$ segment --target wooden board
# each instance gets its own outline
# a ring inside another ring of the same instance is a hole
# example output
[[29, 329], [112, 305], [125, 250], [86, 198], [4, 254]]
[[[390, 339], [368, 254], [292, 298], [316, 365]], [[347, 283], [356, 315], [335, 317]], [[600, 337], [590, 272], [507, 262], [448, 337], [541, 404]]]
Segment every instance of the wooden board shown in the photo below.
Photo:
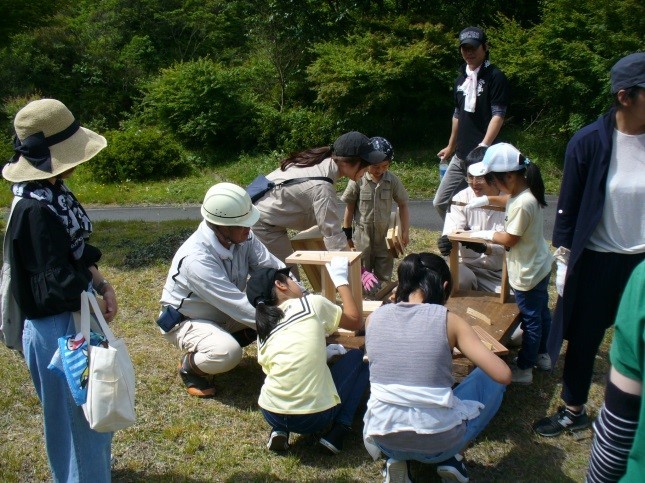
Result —
[[[498, 294], [475, 291], [459, 292], [458, 296], [450, 297], [446, 305], [450, 311], [462, 317], [473, 326], [478, 326], [503, 345], [507, 342], [520, 321], [520, 310], [514, 302], [500, 303]], [[489, 318], [490, 320], [490, 325], [484, 321], [467, 313], [469, 308], [473, 309]]]
[[376, 300], [374, 301], [363, 301], [363, 316], [366, 317], [376, 310], [376, 309], [382, 305], [382, 301], [380, 300]]
[[[490, 350], [499, 356], [508, 354], [508, 349], [493, 337], [481, 327], [477, 326], [473, 326], [473, 329], [476, 333], [484, 345]], [[455, 348], [453, 354], [453, 358], [464, 358], [463, 354], [458, 350], [460, 349]]]
[[336, 290], [327, 271], [323, 266], [335, 257], [339, 256], [347, 258], [349, 262], [349, 287], [355, 302], [360, 312], [362, 313], [363, 302], [363, 298], [361, 278], [361, 252], [351, 251], [342, 251], [338, 252], [326, 251], [297, 251], [286, 257], [285, 264], [292, 264], [297, 263], [304, 267], [308, 265], [313, 266], [320, 266], [322, 295], [332, 301], [336, 302]]
[[[341, 344], [347, 349], [364, 349], [365, 345], [365, 335], [356, 335], [349, 331], [341, 331], [339, 330], [326, 338], [326, 344]], [[493, 352], [498, 355], [505, 355], [509, 353], [508, 349], [496, 340], [480, 327], [474, 325], [473, 328], [482, 342]], [[453, 358], [457, 359], [464, 358], [463, 354], [459, 350], [455, 348], [453, 352]]]
[[326, 344], [339, 344], [343, 345], [347, 349], [364, 349], [365, 343], [365, 337], [356, 335], [336, 332], [326, 337]]
[[[314, 226], [309, 229], [300, 232], [291, 239], [291, 244], [294, 251], [322, 251], [326, 250], [320, 230], [318, 226]], [[322, 292], [322, 287], [321, 283], [322, 279], [321, 265], [302, 265], [302, 268], [314, 292]]]
[[396, 258], [404, 254], [403, 245], [400, 234], [401, 228], [400, 229], [401, 224], [398, 206], [395, 211], [391, 212], [389, 225], [386, 237], [386, 244], [392, 256]]
[[[493, 211], [505, 212], [506, 208], [501, 206], [491, 205], [486, 205], [476, 208], [477, 209], [481, 209]], [[456, 201], [451, 201], [451, 205], [460, 206], [466, 206], [467, 204], [468, 203]]]
[[374, 294], [373, 298], [378, 301], [383, 301], [389, 298], [392, 293], [398, 286], [398, 281], [392, 281], [388, 282], [382, 282], [382, 287], [379, 291]]
[[491, 321], [489, 317], [476, 310], [471, 307], [468, 307], [466, 313], [466, 314], [476, 318], [484, 322], [489, 325], [491, 325]]
[[[470, 232], [462, 230], [457, 230], [447, 235], [448, 239], [452, 241], [452, 247], [449, 259], [449, 266], [453, 281], [452, 296], [459, 296], [459, 242], [463, 241], [479, 243], [490, 243], [492, 242], [479, 238], [470, 236]], [[507, 270], [506, 257], [503, 257], [502, 275], [500, 295], [498, 296], [499, 302], [503, 304], [508, 302], [510, 298], [510, 286], [508, 282], [508, 274]]]

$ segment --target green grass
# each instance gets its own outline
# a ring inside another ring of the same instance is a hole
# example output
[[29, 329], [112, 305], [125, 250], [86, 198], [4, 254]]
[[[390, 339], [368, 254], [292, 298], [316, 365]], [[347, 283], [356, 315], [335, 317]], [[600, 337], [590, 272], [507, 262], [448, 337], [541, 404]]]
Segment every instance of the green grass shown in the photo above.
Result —
[[[258, 173], [267, 174], [279, 166], [279, 156], [274, 153], [270, 155], [241, 155], [235, 159], [221, 162], [215, 167], [205, 167], [194, 169], [192, 174], [186, 177], [167, 180], [141, 183], [128, 181], [116, 183], [98, 183], [92, 173], [92, 161], [82, 164], [67, 183], [83, 205], [102, 204], [137, 205], [144, 204], [177, 204], [200, 203], [209, 187], [218, 182], [227, 181], [243, 186], [248, 185]], [[439, 183], [437, 149], [424, 148], [399, 152], [391, 166], [391, 171], [401, 178], [412, 199], [432, 199]], [[559, 191], [561, 171], [557, 164], [550, 160], [537, 160], [542, 170], [548, 194]], [[0, 180], [0, 206], [8, 207], [12, 198], [8, 181]], [[348, 182], [345, 178], [337, 183], [337, 191], [341, 194]]]
[[[137, 423], [132, 427], [116, 433], [113, 445], [115, 481], [222, 481], [226, 482], [313, 481], [379, 481], [382, 462], [372, 462], [362, 444], [360, 416], [356, 421], [343, 453], [335, 457], [326, 456], [306, 438], [294, 437], [292, 449], [285, 455], [272, 454], [265, 447], [268, 429], [257, 407], [257, 399], [264, 376], [255, 359], [255, 345], [248, 347], [241, 364], [232, 371], [217, 377], [218, 394], [214, 399], [201, 400], [187, 395], [175, 371], [181, 354], [163, 339], [154, 323], [159, 307], [158, 302], [171, 257], [178, 245], [197, 226], [194, 221], [156, 223], [98, 222], [93, 240], [105, 253], [100, 267], [117, 290], [119, 312], [113, 326], [116, 334], [126, 340], [137, 372]], [[465, 453], [473, 481], [583, 481], [591, 442], [589, 430], [579, 442], [569, 435], [553, 439], [539, 438], [530, 429], [531, 422], [556, 409], [559, 402], [561, 365], [552, 374], [537, 373], [533, 385], [508, 388], [501, 410], [490, 425]], [[46, 481], [49, 476], [43, 441], [40, 407], [23, 360], [14, 352], [2, 346], [0, 350], [0, 372], [3, 382], [0, 388], [0, 481]], [[594, 416], [600, 406], [607, 363], [608, 336], [598, 356], [589, 407]], [[413, 228], [410, 251], [435, 251], [437, 234]], [[414, 463], [412, 469], [416, 481], [438, 481], [433, 467]]]

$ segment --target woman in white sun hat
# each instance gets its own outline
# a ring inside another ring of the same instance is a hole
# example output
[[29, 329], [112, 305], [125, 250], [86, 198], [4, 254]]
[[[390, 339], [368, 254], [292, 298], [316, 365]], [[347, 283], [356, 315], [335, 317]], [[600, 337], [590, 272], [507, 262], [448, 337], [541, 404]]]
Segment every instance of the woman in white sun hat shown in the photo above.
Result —
[[[110, 481], [111, 433], [99, 433], [90, 429], [81, 407], [75, 403], [66, 379], [48, 368], [57, 349], [59, 337], [74, 336], [76, 332], [72, 312], [79, 310], [81, 293], [92, 288], [100, 295], [99, 303], [107, 321], [112, 320], [117, 310], [116, 294], [97, 267], [102, 252], [87, 242], [93, 226], [83, 208], [64, 182], [78, 165], [92, 158], [107, 145], [105, 138], [81, 126], [64, 104], [54, 99], [41, 99], [29, 103], [16, 114], [14, 146], [15, 154], [2, 170], [3, 177], [11, 182], [14, 199], [5, 237], [4, 261], [11, 266], [3, 275], [3, 334], [8, 345], [22, 351], [42, 406], [47, 454], [54, 481]], [[19, 320], [8, 320], [8, 313], [23, 313]]]

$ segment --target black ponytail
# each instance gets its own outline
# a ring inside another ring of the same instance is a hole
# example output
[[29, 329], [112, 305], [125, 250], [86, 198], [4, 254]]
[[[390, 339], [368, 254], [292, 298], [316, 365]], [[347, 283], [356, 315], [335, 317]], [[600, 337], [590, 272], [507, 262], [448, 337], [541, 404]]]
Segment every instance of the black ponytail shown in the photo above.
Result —
[[[523, 155], [521, 153], [518, 160], [523, 166], [522, 168], [516, 171], [510, 171], [510, 173], [515, 173], [524, 176], [528, 187], [535, 198], [542, 207], [546, 207], [547, 203], [545, 197], [545, 188], [539, 167]], [[503, 183], [505, 176], [508, 172], [492, 172], [494, 178]]]
[[[276, 305], [278, 301], [277, 297], [275, 284], [271, 291], [271, 296], [269, 300], [262, 300], [257, 303], [255, 321], [256, 319], [256, 329], [260, 342], [264, 342], [273, 330], [284, 316], [284, 312]], [[275, 280], [286, 283], [288, 276], [282, 273], [276, 273]]]
[[525, 175], [528, 187], [535, 198], [542, 207], [546, 207], [547, 203], [545, 199], [545, 188], [539, 167], [534, 163], [525, 158], [522, 154], [520, 157], [520, 161], [526, 163], [526, 171]]

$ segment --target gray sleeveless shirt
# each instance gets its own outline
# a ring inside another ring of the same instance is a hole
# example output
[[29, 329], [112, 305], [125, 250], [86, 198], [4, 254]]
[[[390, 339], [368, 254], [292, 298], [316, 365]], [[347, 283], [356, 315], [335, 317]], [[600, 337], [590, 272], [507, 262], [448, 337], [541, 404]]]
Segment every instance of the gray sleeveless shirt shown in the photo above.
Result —
[[366, 331], [366, 349], [370, 362], [370, 382], [382, 384], [403, 384], [411, 386], [434, 387], [452, 387], [454, 380], [452, 373], [452, 352], [448, 342], [446, 328], [447, 310], [443, 305], [399, 303], [381, 307], [373, 313]]

